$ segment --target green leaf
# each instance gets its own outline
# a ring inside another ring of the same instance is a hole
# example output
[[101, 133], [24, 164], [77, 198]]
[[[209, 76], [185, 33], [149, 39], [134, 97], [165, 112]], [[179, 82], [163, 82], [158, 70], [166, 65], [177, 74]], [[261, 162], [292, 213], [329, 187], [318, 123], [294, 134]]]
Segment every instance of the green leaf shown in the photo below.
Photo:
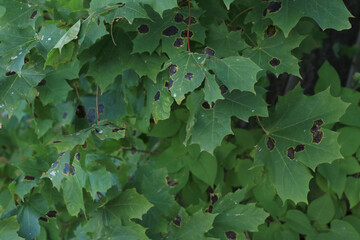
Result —
[[333, 96], [339, 96], [341, 91], [341, 83], [340, 78], [336, 70], [332, 67], [328, 61], [325, 61], [318, 71], [319, 78], [315, 86], [315, 92], [319, 92], [325, 90], [328, 86], [330, 89], [330, 91]]
[[296, 232], [307, 235], [314, 235], [317, 233], [316, 232], [312, 227], [309, 218], [302, 212], [298, 210], [288, 210], [286, 214], [286, 224], [289, 225], [290, 228]]
[[137, 240], [141, 239], [144, 240], [148, 240], [149, 238], [145, 235], [146, 228], [143, 227], [137, 224], [133, 224], [135, 225], [127, 226], [117, 226], [111, 230], [109, 231], [109, 235], [107, 236], [111, 237], [112, 240]]
[[65, 45], [75, 39], [77, 39], [77, 36], [80, 30], [81, 22], [79, 19], [66, 33], [65, 33], [55, 45], [53, 48], [58, 48], [60, 53], [61, 53], [61, 51], [64, 46]]
[[223, 0], [225, 5], [228, 10], [230, 9], [230, 6], [233, 1], [234, 3], [234, 0]]
[[18, 240], [23, 239], [18, 236], [17, 232], [19, 229], [19, 225], [17, 221], [15, 216], [1, 220], [0, 221], [0, 239], [11, 239]]
[[[147, 4], [149, 5], [157, 12], [161, 15], [162, 15], [165, 10], [174, 8], [178, 6], [177, 1], [175, 0], [141, 0], [141, 1], [143, 4]], [[136, 1], [140, 1], [140, 0], [136, 0]]]
[[[35, 27], [35, 23], [40, 14], [40, 10], [39, 6], [35, 0], [35, 4], [31, 4], [25, 1], [9, 0], [1, 0], [0, 2], [0, 6], [4, 7], [6, 9], [3, 15], [0, 16], [0, 32], [2, 29], [2, 27], [6, 27], [10, 25], [19, 27], [30, 26]], [[37, 14], [35, 16], [34, 13], [36, 10]]]
[[55, 140], [51, 142], [60, 154], [61, 153], [65, 151], [71, 150], [77, 145], [83, 145], [85, 141], [91, 132], [87, 129], [85, 129], [73, 134], [68, 135], [59, 137]]
[[98, 169], [93, 171], [87, 171], [87, 181], [86, 188], [87, 190], [91, 195], [94, 200], [98, 192], [103, 193], [101, 192], [106, 192], [111, 186], [111, 176], [109, 172], [107, 171], [105, 167], [102, 167]]
[[323, 233], [318, 235], [316, 239], [323, 240], [333, 240], [340, 239], [340, 238], [344, 240], [358, 240], [360, 239], [360, 235], [352, 225], [346, 222], [341, 220], [336, 219], [331, 222], [331, 231], [328, 233]]
[[56, 187], [60, 192], [61, 183], [62, 185], [62, 180], [69, 174], [70, 170], [70, 151], [67, 151], [67, 152], [60, 154], [59, 158], [53, 163], [52, 164], [50, 168], [45, 174], [42, 178], [45, 177], [49, 178], [52, 182], [54, 187]]
[[[289, 93], [284, 97], [280, 98], [275, 110], [269, 117], [268, 123], [264, 124], [267, 133], [263, 137], [258, 144], [257, 151], [255, 157], [255, 164], [265, 164], [270, 173], [271, 178], [275, 185], [279, 195], [283, 200], [290, 199], [297, 203], [301, 201], [307, 202], [308, 184], [312, 176], [307, 168], [315, 169], [320, 163], [329, 163], [338, 158], [342, 158], [337, 140], [338, 134], [323, 127], [326, 125], [336, 122], [344, 112], [348, 104], [342, 102], [339, 98], [335, 98], [330, 95], [329, 90], [321, 92], [313, 96], [306, 96], [302, 94], [301, 88], [297, 88]], [[329, 104], [333, 107], [328, 108]]]
[[273, 11], [267, 10], [267, 17], [271, 19], [274, 23], [282, 29], [286, 36], [288, 36], [290, 31], [292, 30], [302, 17], [309, 17], [314, 19], [319, 25], [323, 30], [329, 28], [337, 30], [342, 30], [347, 29], [351, 27], [350, 22], [347, 20], [352, 16], [345, 6], [342, 1], [334, 0], [325, 1], [321, 0], [310, 0], [305, 2], [301, 1], [285, 0], [281, 2], [280, 9], [274, 9]]
[[321, 224], [326, 224], [330, 222], [333, 218], [335, 215], [335, 206], [330, 194], [326, 194], [316, 199], [310, 203], [307, 212], [310, 219], [311, 220], [316, 221]]
[[[99, 39], [105, 35], [109, 34], [106, 30], [104, 23], [102, 18], [98, 16], [99, 17], [89, 17], [85, 20], [82, 23], [82, 25], [78, 35], [78, 42], [80, 46], [79, 52], [90, 47]], [[93, 1], [91, 1], [92, 5]]]
[[349, 127], [344, 127], [338, 130], [340, 134], [338, 140], [339, 144], [341, 145], [341, 149], [340, 150], [343, 156], [351, 156], [357, 151], [360, 146], [360, 140], [359, 138], [360, 130], [359, 128]]
[[217, 171], [217, 162], [215, 157], [210, 154], [206, 152], [202, 152], [198, 158], [199, 159], [191, 159], [188, 164], [190, 170], [194, 175], [195, 176], [206, 183], [211, 186], [213, 185], [216, 177]]
[[76, 173], [75, 173], [73, 169], [72, 171], [67, 177], [66, 175], [66, 179], [63, 183], [62, 187], [63, 191], [63, 195], [65, 204], [68, 211], [71, 216], [77, 216], [81, 209], [85, 210], [84, 202], [81, 183]]
[[153, 205], [141, 194], [137, 193], [135, 189], [128, 189], [117, 197], [110, 201], [106, 206], [111, 212], [113, 214], [122, 219], [122, 221], [127, 222], [133, 219], [142, 219], [142, 217]]

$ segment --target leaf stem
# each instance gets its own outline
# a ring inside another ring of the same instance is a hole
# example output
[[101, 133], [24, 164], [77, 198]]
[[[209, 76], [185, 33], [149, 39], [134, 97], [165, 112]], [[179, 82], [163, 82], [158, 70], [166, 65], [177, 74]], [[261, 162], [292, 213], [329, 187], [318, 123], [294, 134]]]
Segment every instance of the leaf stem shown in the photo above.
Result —
[[76, 81], [73, 85], [75, 89], [75, 90], [78, 100], [80, 100], [79, 92], [78, 91], [77, 84]]
[[96, 99], [96, 103], [97, 117], [97, 124], [99, 121], [99, 112], [98, 103], [99, 89], [99, 85], [97, 85]]
[[190, 47], [189, 34], [190, 30], [191, 16], [191, 3], [190, 5], [191, 0], [188, 0], [188, 9], [189, 11], [187, 31], [187, 47], [189, 52], [191, 52]]
[[259, 116], [256, 116], [258, 122], [262, 130], [263, 130], [265, 134], [269, 134], [268, 133], [264, 127], [263, 126], [259, 118]]

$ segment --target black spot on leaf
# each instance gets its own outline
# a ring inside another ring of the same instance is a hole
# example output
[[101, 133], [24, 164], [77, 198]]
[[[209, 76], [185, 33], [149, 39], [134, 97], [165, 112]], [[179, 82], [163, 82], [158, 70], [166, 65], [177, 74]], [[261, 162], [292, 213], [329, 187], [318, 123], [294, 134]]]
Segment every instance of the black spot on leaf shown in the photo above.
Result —
[[26, 176], [25, 175], [24, 180], [28, 180], [31, 181], [35, 179], [35, 177], [31, 176]]
[[75, 158], [78, 160], [80, 160], [81, 155], [79, 151], [78, 153], [75, 154]]
[[54, 140], [56, 141], [53, 141], [53, 143], [60, 143], [62, 142], [58, 140]]
[[214, 204], [216, 204], [214, 203], [218, 201], [218, 197], [217, 194], [212, 194], [210, 197], [210, 199], [213, 205]]
[[204, 50], [204, 54], [211, 56], [214, 56], [215, 54], [215, 50], [209, 47], [206, 47]]
[[266, 36], [269, 38], [273, 37], [276, 33], [277, 31], [276, 27], [272, 25], [270, 25], [265, 31]]
[[46, 215], [51, 218], [56, 218], [57, 211], [53, 210], [52, 210], [48, 212], [47, 213]]
[[34, 19], [34, 18], [37, 14], [37, 10], [35, 11], [31, 14], [30, 19]]
[[305, 145], [304, 144], [300, 144], [295, 147], [295, 152], [300, 152], [305, 150]]
[[193, 76], [193, 73], [187, 73], [184, 77], [186, 78], [184, 79], [190, 80], [188, 81], [192, 80]]
[[227, 93], [228, 92], [228, 88], [224, 85], [221, 85], [220, 88], [221, 94], [223, 95]]
[[208, 102], [204, 102], [203, 101], [202, 106], [205, 110], [208, 110], [214, 108], [215, 104], [214, 102], [211, 103], [211, 107], [210, 104]]
[[[181, 33], [181, 37], [186, 38], [187, 38], [187, 30], [183, 30]], [[191, 31], [189, 31], [189, 37], [190, 39], [193, 35], [193, 32]]]
[[89, 108], [88, 114], [88, 118], [89, 122], [94, 122], [96, 118], [95, 113], [95, 109], [91, 108], [90, 110]]
[[279, 65], [280, 65], [281, 62], [280, 59], [279, 59], [275, 57], [273, 57], [269, 62], [270, 65], [275, 68]]
[[178, 185], [178, 182], [177, 182], [168, 176], [166, 176], [167, 185], [171, 187], [174, 187]]
[[274, 139], [270, 137], [269, 137], [266, 146], [267, 144], [267, 148], [271, 151], [275, 148], [276, 145], [274, 144], [276, 144], [275, 139]]
[[111, 131], [115, 133], [121, 131], [125, 130], [125, 128], [115, 128]]
[[100, 23], [100, 18], [98, 16], [97, 20], [97, 24], [99, 27]]
[[24, 64], [28, 63], [29, 61], [29, 59], [28, 58], [24, 58]]
[[271, 3], [270, 1], [267, 8], [269, 13], [274, 13], [279, 11], [282, 5], [282, 3], [280, 2], [271, 1]]
[[311, 132], [313, 137], [312, 142], [318, 144], [322, 141], [324, 134], [322, 130], [321, 129], [321, 125], [323, 125], [324, 121], [322, 119], [318, 119], [313, 122], [313, 126], [311, 127], [310, 132]]
[[317, 119], [319, 120], [315, 120], [313, 124], [314, 125], [320, 127], [322, 124], [323, 126], [323, 122], [324, 123], [322, 119]]
[[137, 132], [138, 131], [134, 130], [133, 129], [132, 136], [136, 136]]
[[7, 150], [7, 146], [6, 145], [2, 145], [2, 148], [5, 152]]
[[65, 119], [66, 119], [68, 115], [67, 112], [64, 112], [62, 118]]
[[103, 113], [104, 107], [104, 105], [103, 104], [99, 104], [98, 106], [99, 114], [102, 113]]
[[63, 170], [62, 171], [65, 175], [69, 174], [70, 170], [70, 165], [67, 163], [65, 163], [65, 166]]
[[46, 222], [48, 222], [48, 219], [45, 217], [39, 217], [39, 220]]
[[[190, 25], [192, 25], [197, 23], [197, 20], [193, 17], [191, 17], [190, 21]], [[184, 18], [184, 23], [188, 25], [189, 23], [189, 18], [188, 16], [185, 20]]]
[[293, 147], [289, 147], [291, 148], [288, 148], [287, 153], [288, 158], [292, 160], [296, 159], [295, 158], [295, 149]]
[[50, 168], [51, 169], [52, 169], [56, 168], [59, 162], [57, 159], [54, 163], [53, 162]]
[[158, 101], [160, 97], [160, 91], [157, 91], [154, 97], [154, 101]]
[[85, 118], [86, 116], [86, 114], [85, 109], [83, 105], [78, 105], [76, 111], [76, 116], [80, 118]]
[[6, 72], [5, 75], [5, 76], [9, 76], [14, 75], [17, 73], [13, 71], [8, 71], [10, 72]]
[[168, 67], [170, 74], [170, 76], [174, 75], [177, 71], [178, 70], [178, 66], [173, 64], [172, 64]]
[[86, 140], [82, 146], [83, 149], [86, 149], [87, 147], [87, 143]]
[[183, 21], [184, 19], [183, 15], [179, 13], [177, 13], [174, 18], [174, 21], [177, 23], [179, 23]]
[[76, 174], [75, 169], [75, 167], [73, 166], [71, 166], [71, 171], [72, 169], [71, 174], [74, 176]]
[[184, 44], [184, 39], [182, 38], [176, 38], [176, 40], [174, 42], [173, 46], [176, 48], [181, 48]]
[[180, 215], [179, 215], [175, 217], [173, 221], [173, 222], [176, 226], [180, 227], [182, 219]]
[[162, 35], [166, 36], [168, 37], [173, 36], [177, 34], [179, 30], [178, 29], [176, 26], [171, 26], [169, 27], [164, 30], [163, 29]]
[[127, 4], [123, 3], [117, 3], [119, 9], [120, 8], [121, 8], [125, 6]]
[[168, 89], [171, 89], [173, 85], [174, 82], [172, 78], [169, 78], [168, 87]]
[[149, 30], [150, 30], [148, 25], [144, 24], [140, 25], [137, 29], [140, 34], [145, 34], [149, 32]]
[[210, 213], [214, 212], [213, 211], [213, 205], [209, 205], [209, 206], [205, 211], [205, 212]]
[[64, 155], [66, 153], [64, 152], [63, 152], [59, 154], [60, 157]]
[[40, 81], [37, 86], [42, 86], [46, 85], [46, 79], [44, 79]]
[[229, 239], [233, 240], [237, 239], [237, 234], [235, 232], [231, 231], [227, 231], [226, 233], [225, 231], [226, 238]]
[[320, 130], [318, 131], [313, 134], [313, 138], [312, 142], [318, 144], [322, 141], [324, 135], [322, 131]]

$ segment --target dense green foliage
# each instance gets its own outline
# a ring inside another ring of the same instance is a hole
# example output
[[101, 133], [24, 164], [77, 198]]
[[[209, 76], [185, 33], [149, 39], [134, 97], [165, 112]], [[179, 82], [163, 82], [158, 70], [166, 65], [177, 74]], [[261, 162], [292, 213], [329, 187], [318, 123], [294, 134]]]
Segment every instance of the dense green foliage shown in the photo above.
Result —
[[[268, 77], [285, 74], [301, 78], [299, 60], [321, 45], [326, 36], [325, 29], [342, 30], [352, 28], [348, 18], [352, 17], [342, 0], [123, 0], [0, 0], [0, 239], [182, 239], [323, 240], [341, 239], [360, 240], [360, 92], [342, 86], [336, 69], [326, 60], [317, 72], [318, 80], [311, 95], [304, 94], [300, 82], [294, 89], [279, 97], [269, 89], [274, 84]], [[269, 95], [278, 99], [273, 102], [268, 102]]]

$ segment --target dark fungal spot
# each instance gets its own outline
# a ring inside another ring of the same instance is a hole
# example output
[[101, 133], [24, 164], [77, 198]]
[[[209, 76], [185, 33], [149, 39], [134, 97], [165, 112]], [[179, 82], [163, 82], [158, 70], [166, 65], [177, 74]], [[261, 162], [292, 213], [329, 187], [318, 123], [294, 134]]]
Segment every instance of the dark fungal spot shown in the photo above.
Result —
[[99, 27], [100, 23], [100, 18], [98, 16], [97, 20], [97, 24]]
[[300, 144], [295, 147], [295, 152], [300, 152], [305, 150], [305, 145], [304, 144]]
[[173, 221], [173, 222], [176, 226], [180, 227], [182, 219], [180, 215], [179, 215], [175, 217]]
[[94, 122], [96, 117], [95, 116], [95, 109], [91, 108], [90, 110], [89, 108], [88, 114], [88, 118], [89, 122]]
[[215, 50], [209, 47], [206, 47], [204, 50], [204, 54], [208, 55], [209, 56], [214, 56], [215, 54]]
[[225, 231], [226, 238], [229, 239], [233, 240], [237, 239], [237, 234], [235, 232], [231, 231], [227, 231], [226, 233]]
[[177, 182], [168, 176], [166, 176], [166, 181], [168, 186], [173, 187], [177, 186], [178, 184], [178, 182]]
[[73, 166], [71, 166], [71, 171], [72, 169], [71, 174], [74, 176], [76, 174], [75, 169], [75, 167]]
[[179, 30], [178, 29], [176, 26], [171, 26], [169, 27], [164, 30], [163, 29], [162, 35], [166, 36], [168, 37], [173, 36], [177, 34]]
[[[191, 17], [190, 21], [190, 25], [196, 24], [197, 22], [197, 20], [193, 17]], [[188, 26], [189, 22], [189, 17], [187, 17], [187, 18], [183, 20], [185, 24], [187, 24]]]
[[81, 155], [80, 152], [78, 152], [75, 154], [75, 158], [78, 160], [80, 160]]
[[132, 136], [136, 136], [137, 132], [138, 131], [134, 130], [133, 129]]
[[57, 159], [54, 163], [53, 162], [50, 168], [51, 169], [52, 169], [56, 168], [59, 162]]
[[322, 141], [324, 135], [322, 131], [320, 130], [318, 131], [317, 132], [313, 134], [313, 138], [312, 142], [318, 144]]
[[14, 75], [17, 73], [13, 71], [8, 71], [10, 72], [6, 72], [5, 75], [5, 76], [9, 76]]
[[157, 91], [154, 97], [154, 101], [158, 101], [160, 98], [160, 91]]
[[39, 217], [39, 220], [46, 222], [48, 222], [48, 219], [45, 217]]
[[68, 115], [67, 112], [64, 112], [62, 118], [65, 119], [66, 119]]
[[76, 111], [76, 116], [80, 118], [85, 118], [86, 116], [86, 114], [85, 109], [83, 105], [78, 105]]
[[115, 133], [121, 131], [125, 130], [125, 128], [115, 128], [111, 131]]
[[212, 194], [210, 197], [210, 199], [212, 203], [213, 204], [218, 201], [218, 197], [217, 194]]
[[315, 120], [313, 125], [315, 125], [319, 127], [322, 125], [324, 124], [322, 123], [324, 123], [322, 119], [317, 119], [319, 120]]
[[177, 71], [178, 70], [178, 66], [173, 64], [172, 64], [168, 67], [170, 74], [170, 76], [174, 75]]
[[24, 58], [24, 64], [28, 63], [29, 61], [29, 59], [28, 58]]
[[58, 155], [61, 157], [66, 153], [64, 152], [63, 152]]
[[280, 2], [271, 1], [271, 3], [270, 1], [267, 8], [269, 13], [274, 13], [279, 11], [282, 5], [282, 3]]
[[173, 85], [174, 82], [172, 78], [169, 78], [168, 89], [171, 89]]
[[275, 68], [279, 65], [281, 61], [279, 61], [281, 60], [275, 57], [273, 57], [269, 62], [270, 65]]
[[42, 86], [46, 85], [46, 79], [42, 79], [38, 84], [37, 86]]
[[2, 145], [2, 148], [5, 152], [7, 150], [7, 146], [6, 145]]
[[269, 137], [267, 141], [267, 145], [266, 143], [268, 149], [271, 151], [275, 148], [275, 139], [274, 139], [270, 137]]
[[174, 16], [174, 21], [177, 23], [179, 23], [183, 21], [184, 20], [184, 16], [182, 14], [178, 13]]
[[87, 143], [86, 140], [82, 146], [83, 149], [86, 149], [87, 147]]
[[69, 175], [70, 169], [70, 165], [67, 163], [65, 163], [65, 166], [63, 170], [62, 169], [63, 174], [67, 175], [68, 173]]
[[24, 180], [28, 180], [31, 181], [35, 179], [35, 177], [31, 176], [26, 176], [25, 175]]
[[184, 44], [184, 39], [182, 38], [176, 38], [176, 40], [174, 42], [173, 46], [176, 48], [181, 48]]
[[37, 10], [35, 11], [31, 14], [30, 19], [34, 19], [34, 18], [37, 14]]
[[46, 216], [50, 217], [51, 218], [55, 218], [57, 213], [58, 212], [54, 210], [50, 210], [52, 211], [47, 212]]
[[184, 77], [186, 78], [184, 79], [190, 80], [188, 81], [192, 80], [193, 76], [193, 73], [187, 73]]
[[104, 105], [103, 104], [99, 104], [98, 106], [99, 114], [102, 113], [103, 113], [104, 107]]
[[221, 94], [223, 95], [227, 93], [228, 92], [228, 88], [224, 85], [221, 85], [220, 88]]
[[291, 148], [288, 148], [287, 153], [288, 158], [292, 160], [296, 159], [295, 158], [295, 149], [293, 147], [289, 147]]
[[204, 211], [208, 213], [212, 213], [213, 211], [213, 205], [211, 205]]
[[[183, 30], [181, 33], [181, 37], [186, 38], [187, 36], [187, 30]], [[191, 31], [189, 31], [189, 37], [190, 39], [193, 35], [193, 32]]]
[[214, 102], [211, 103], [211, 107], [210, 104], [208, 102], [204, 102], [203, 101], [202, 106], [205, 110], [208, 110], [214, 108], [215, 104]]
[[276, 27], [272, 25], [270, 25], [265, 31], [266, 36], [269, 38], [273, 37], [276, 33], [277, 31]]
[[149, 32], [149, 30], [150, 30], [148, 25], [144, 24], [140, 25], [137, 29], [137, 31], [141, 34], [145, 34]]
[[117, 3], [119, 9], [120, 8], [121, 8], [125, 6], [127, 4], [123, 3]]
[[60, 143], [62, 142], [58, 140], [54, 140], [56, 141], [53, 141], [53, 143]]

